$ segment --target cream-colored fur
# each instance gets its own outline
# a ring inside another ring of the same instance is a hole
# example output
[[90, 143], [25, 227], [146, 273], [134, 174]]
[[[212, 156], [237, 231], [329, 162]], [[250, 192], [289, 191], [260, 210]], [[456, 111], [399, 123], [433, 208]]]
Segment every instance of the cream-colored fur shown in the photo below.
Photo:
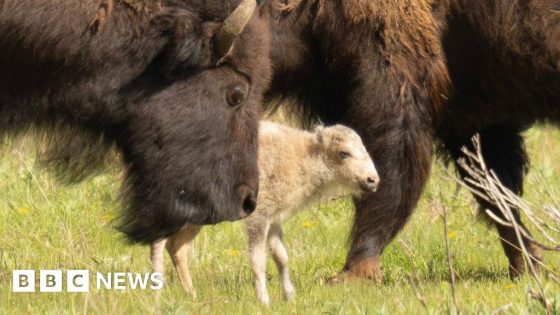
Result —
[[[290, 278], [288, 268], [288, 255], [282, 237], [282, 223], [297, 211], [305, 209], [325, 198], [334, 198], [350, 194], [358, 194], [365, 190], [374, 191], [379, 181], [376, 169], [359, 136], [348, 127], [337, 125], [330, 127], [317, 127], [312, 133], [269, 122], [261, 122], [259, 140], [259, 163], [260, 189], [255, 212], [245, 220], [249, 245], [249, 257], [255, 277], [255, 285], [258, 299], [267, 305], [270, 301], [266, 286], [266, 248], [267, 244], [278, 268], [285, 297], [289, 299], [294, 296], [295, 290]], [[194, 293], [186, 258], [186, 249], [200, 230], [200, 226], [188, 225], [167, 240], [152, 244], [152, 263], [155, 272], [163, 272], [163, 248], [165, 243], [186, 292]]]

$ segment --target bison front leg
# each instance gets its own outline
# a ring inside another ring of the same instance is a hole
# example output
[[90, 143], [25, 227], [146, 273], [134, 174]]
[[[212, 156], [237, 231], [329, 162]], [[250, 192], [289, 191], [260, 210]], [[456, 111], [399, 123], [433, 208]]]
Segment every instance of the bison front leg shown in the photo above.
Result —
[[406, 223], [415, 207], [427, 180], [430, 171], [432, 152], [432, 136], [429, 128], [417, 121], [417, 117], [407, 112], [411, 116], [402, 118], [386, 117], [387, 125], [376, 128], [359, 128], [360, 125], [369, 125], [364, 120], [354, 124], [361, 133], [380, 174], [380, 184], [377, 192], [368, 194], [361, 199], [355, 199], [356, 210], [353, 228], [351, 236], [352, 241], [344, 269], [341, 275], [342, 279], [353, 277], [371, 279], [378, 283], [382, 281], [382, 273], [380, 263], [380, 256], [385, 248]]

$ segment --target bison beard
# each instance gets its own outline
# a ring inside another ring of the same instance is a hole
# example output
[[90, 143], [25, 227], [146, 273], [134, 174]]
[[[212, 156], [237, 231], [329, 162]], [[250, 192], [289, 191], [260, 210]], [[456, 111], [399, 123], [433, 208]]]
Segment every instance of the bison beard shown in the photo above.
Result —
[[[466, 144], [474, 133], [481, 132], [487, 163], [496, 170], [502, 181], [515, 191], [521, 192], [523, 175], [527, 161], [519, 132], [539, 120], [560, 120], [560, 47], [560, 15], [556, 13], [560, 7], [559, 1], [480, 1], [458, 0], [447, 1], [291, 0], [268, 0], [265, 5], [270, 12], [271, 54], [275, 72], [267, 98], [271, 101], [289, 101], [291, 113], [312, 119], [319, 118], [328, 124], [341, 122], [359, 131], [378, 168], [382, 180], [378, 191], [356, 202], [355, 220], [351, 236], [351, 245], [343, 275], [365, 277], [378, 281], [382, 278], [379, 257], [387, 245], [403, 227], [414, 209], [429, 174], [434, 143], [437, 139], [447, 155], [457, 158], [460, 146]], [[517, 243], [510, 229], [498, 227], [510, 264], [510, 274], [514, 276], [524, 271], [522, 255], [515, 248]], [[528, 244], [536, 258], [540, 257], [537, 247]]]
[[[127, 171], [123, 194], [126, 207], [121, 228], [134, 241], [150, 242], [171, 234], [186, 223], [206, 224], [243, 218], [253, 211], [258, 185], [258, 172], [256, 163], [257, 127], [262, 92], [268, 82], [270, 68], [266, 18], [258, 13], [244, 17], [237, 15], [239, 1], [207, 1], [203, 2], [141, 0], [131, 1], [109, 0], [69, 2], [34, 0], [0, 2], [0, 117], [0, 132], [15, 134], [32, 127], [54, 137], [53, 130], [62, 131], [63, 138], [51, 142], [60, 146], [54, 151], [55, 165], [71, 165], [71, 177], [79, 179], [90, 170], [109, 145], [114, 143], [120, 152]], [[232, 16], [248, 26], [234, 25], [234, 31], [225, 32], [221, 21]], [[251, 13], [255, 1], [245, 0], [244, 11]], [[224, 45], [219, 52], [214, 46], [225, 38], [231, 49]], [[84, 158], [85, 153], [91, 164], [76, 162]], [[218, 33], [222, 39], [215, 41]]]

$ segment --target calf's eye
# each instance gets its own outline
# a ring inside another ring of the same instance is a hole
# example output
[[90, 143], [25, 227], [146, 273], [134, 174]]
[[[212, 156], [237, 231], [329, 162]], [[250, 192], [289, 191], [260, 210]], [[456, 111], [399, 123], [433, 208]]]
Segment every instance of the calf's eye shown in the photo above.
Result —
[[343, 159], [351, 157], [351, 154], [349, 152], [345, 151], [339, 151], [339, 156]]
[[226, 94], [226, 102], [227, 102], [229, 106], [234, 107], [239, 106], [245, 99], [245, 93], [241, 87], [237, 86], [227, 89]]

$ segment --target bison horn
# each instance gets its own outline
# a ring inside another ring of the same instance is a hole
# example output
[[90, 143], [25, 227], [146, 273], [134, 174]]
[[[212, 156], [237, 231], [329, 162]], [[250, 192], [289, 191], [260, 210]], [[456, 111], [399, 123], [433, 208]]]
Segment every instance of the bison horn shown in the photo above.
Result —
[[215, 45], [218, 52], [222, 57], [229, 52], [237, 36], [241, 33], [252, 16], [257, 4], [255, 0], [243, 0], [233, 12], [225, 19], [221, 28], [215, 38]]

